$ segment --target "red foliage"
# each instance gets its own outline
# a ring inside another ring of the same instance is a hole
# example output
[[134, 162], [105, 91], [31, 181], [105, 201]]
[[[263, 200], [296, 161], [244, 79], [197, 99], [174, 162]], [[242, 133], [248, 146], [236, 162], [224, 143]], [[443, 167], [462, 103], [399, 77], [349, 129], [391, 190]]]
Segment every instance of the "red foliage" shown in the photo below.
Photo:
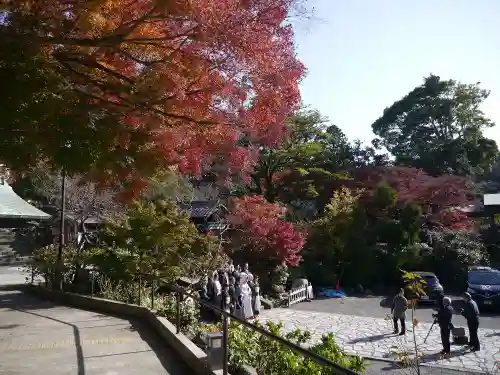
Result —
[[[55, 0], [20, 0], [6, 5], [12, 18], [13, 32], [33, 40], [33, 45], [43, 45], [45, 54], [84, 98], [90, 110], [99, 110], [101, 114], [110, 113], [119, 120], [120, 127], [108, 128], [110, 144], [120, 145], [121, 149], [142, 154], [141, 158], [131, 157], [135, 162], [130, 165], [117, 164], [112, 167], [121, 168], [135, 176], [152, 160], [154, 165], [178, 165], [182, 172], [200, 174], [202, 167], [215, 160], [227, 162], [230, 170], [249, 170], [252, 149], [236, 147], [235, 142], [246, 133], [265, 144], [274, 144], [283, 138], [285, 121], [300, 105], [299, 82], [305, 70], [295, 55], [292, 26], [285, 19], [298, 0], [193, 0], [189, 1], [117, 0], [79, 1]], [[20, 19], [29, 13], [27, 27]], [[67, 129], [67, 139], [71, 139], [72, 129]]]
[[352, 173], [358, 186], [368, 190], [372, 190], [381, 183], [385, 183], [394, 189], [398, 195], [398, 200], [402, 202], [413, 201], [421, 204], [428, 214], [437, 213], [450, 208], [463, 207], [470, 204], [469, 196], [468, 181], [464, 178], [458, 176], [448, 175], [444, 175], [437, 177], [430, 176], [420, 169], [405, 167], [380, 167], [376, 168], [365, 168], [352, 171]]
[[390, 186], [397, 192], [399, 202], [406, 202], [412, 201], [420, 204], [429, 222], [435, 225], [452, 229], [469, 229], [471, 224], [466, 215], [456, 210], [457, 208], [464, 207], [470, 204], [468, 180], [462, 177], [450, 175], [444, 175], [437, 177], [432, 177], [420, 169], [405, 167], [376, 167], [374, 168], [365, 168], [356, 170], [351, 173], [354, 177], [354, 182], [357, 186], [371, 191], [379, 184], [384, 183]]
[[442, 211], [439, 215], [436, 221], [443, 227], [453, 230], [463, 230], [468, 231], [472, 229], [472, 223], [469, 219], [466, 213], [459, 211]]
[[259, 259], [261, 258], [274, 260], [277, 264], [285, 261], [288, 265], [293, 267], [298, 265], [301, 259], [300, 253], [305, 242], [305, 235], [295, 229], [292, 224], [284, 220], [284, 207], [278, 204], [267, 203], [262, 196], [246, 196], [241, 198], [235, 198], [232, 203], [231, 220], [234, 226], [242, 232], [242, 238]]

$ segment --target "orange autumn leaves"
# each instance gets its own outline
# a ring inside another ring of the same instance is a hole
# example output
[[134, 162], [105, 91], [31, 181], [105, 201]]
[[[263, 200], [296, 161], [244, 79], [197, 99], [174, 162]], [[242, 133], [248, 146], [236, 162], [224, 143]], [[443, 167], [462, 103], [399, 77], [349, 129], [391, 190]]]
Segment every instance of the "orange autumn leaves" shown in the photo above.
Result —
[[[226, 165], [229, 170], [238, 171], [252, 165], [252, 147], [238, 147], [235, 142], [244, 135], [264, 143], [277, 143], [283, 135], [285, 119], [299, 107], [300, 99], [298, 84], [305, 70], [295, 56], [292, 27], [284, 21], [296, 2], [289, 0], [185, 0], [101, 0], [93, 1], [45, 0], [35, 1], [1, 2], [9, 15], [10, 25], [4, 34], [14, 38], [21, 36], [44, 51], [57, 72], [79, 97], [90, 113], [96, 113], [91, 124], [78, 124], [96, 133], [104, 133], [99, 138], [106, 141], [102, 148], [92, 154], [96, 165], [106, 164], [107, 171], [117, 169], [121, 178], [128, 173], [130, 178], [140, 176], [148, 163], [161, 166], [178, 165], [186, 172], [199, 173], [203, 167], [216, 163]], [[116, 163], [112, 153], [118, 146], [127, 156]], [[72, 129], [63, 129], [67, 138], [74, 141]], [[109, 119], [115, 119], [119, 126], [108, 126]], [[43, 156], [50, 161], [51, 154]], [[47, 130], [54, 125], [46, 124]]]

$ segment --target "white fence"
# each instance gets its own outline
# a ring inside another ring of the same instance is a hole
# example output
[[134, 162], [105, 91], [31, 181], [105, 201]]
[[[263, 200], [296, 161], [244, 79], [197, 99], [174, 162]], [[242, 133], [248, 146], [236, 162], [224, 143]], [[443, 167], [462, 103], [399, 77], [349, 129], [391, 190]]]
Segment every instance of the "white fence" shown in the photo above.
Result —
[[291, 290], [290, 291], [288, 295], [288, 307], [289, 307], [294, 304], [312, 299], [312, 287], [304, 286], [302, 286]]

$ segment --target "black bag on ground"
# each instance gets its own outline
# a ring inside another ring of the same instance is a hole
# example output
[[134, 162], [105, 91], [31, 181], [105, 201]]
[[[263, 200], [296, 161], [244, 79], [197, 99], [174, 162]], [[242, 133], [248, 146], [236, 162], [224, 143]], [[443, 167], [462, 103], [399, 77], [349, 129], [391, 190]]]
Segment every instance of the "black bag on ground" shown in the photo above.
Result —
[[465, 329], [460, 327], [458, 328], [454, 327], [452, 330], [453, 342], [454, 345], [467, 345], [468, 343], [468, 338], [465, 333]]

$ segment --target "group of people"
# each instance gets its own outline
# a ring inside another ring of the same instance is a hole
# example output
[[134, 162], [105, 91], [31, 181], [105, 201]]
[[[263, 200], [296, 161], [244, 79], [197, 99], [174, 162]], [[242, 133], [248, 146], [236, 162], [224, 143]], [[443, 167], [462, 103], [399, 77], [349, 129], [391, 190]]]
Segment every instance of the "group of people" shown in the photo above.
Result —
[[[261, 308], [259, 278], [251, 273], [247, 263], [242, 267], [238, 265], [234, 266], [232, 260], [226, 267], [207, 276], [200, 284], [198, 292], [201, 299], [243, 320], [250, 320], [255, 318], [259, 315]], [[202, 306], [201, 311], [202, 319], [207, 320], [218, 319], [218, 314]]]
[[[453, 311], [450, 298], [443, 295], [441, 295], [438, 301], [438, 309], [437, 313], [433, 315], [435, 322], [439, 325], [441, 340], [443, 348], [440, 354], [450, 354], [450, 335], [454, 328], [452, 323]], [[469, 334], [469, 340], [468, 345], [472, 351], [480, 351], [480, 345], [478, 337], [479, 319], [479, 310], [476, 302], [474, 301], [469, 293], [465, 293], [463, 297], [465, 305], [463, 309], [461, 309], [461, 313], [465, 318], [467, 322]], [[394, 299], [391, 310], [393, 318], [395, 334], [404, 335], [406, 330], [405, 324], [406, 314], [408, 307], [408, 302], [404, 295], [404, 291], [402, 288]], [[401, 331], [399, 331], [398, 322], [401, 324]]]

